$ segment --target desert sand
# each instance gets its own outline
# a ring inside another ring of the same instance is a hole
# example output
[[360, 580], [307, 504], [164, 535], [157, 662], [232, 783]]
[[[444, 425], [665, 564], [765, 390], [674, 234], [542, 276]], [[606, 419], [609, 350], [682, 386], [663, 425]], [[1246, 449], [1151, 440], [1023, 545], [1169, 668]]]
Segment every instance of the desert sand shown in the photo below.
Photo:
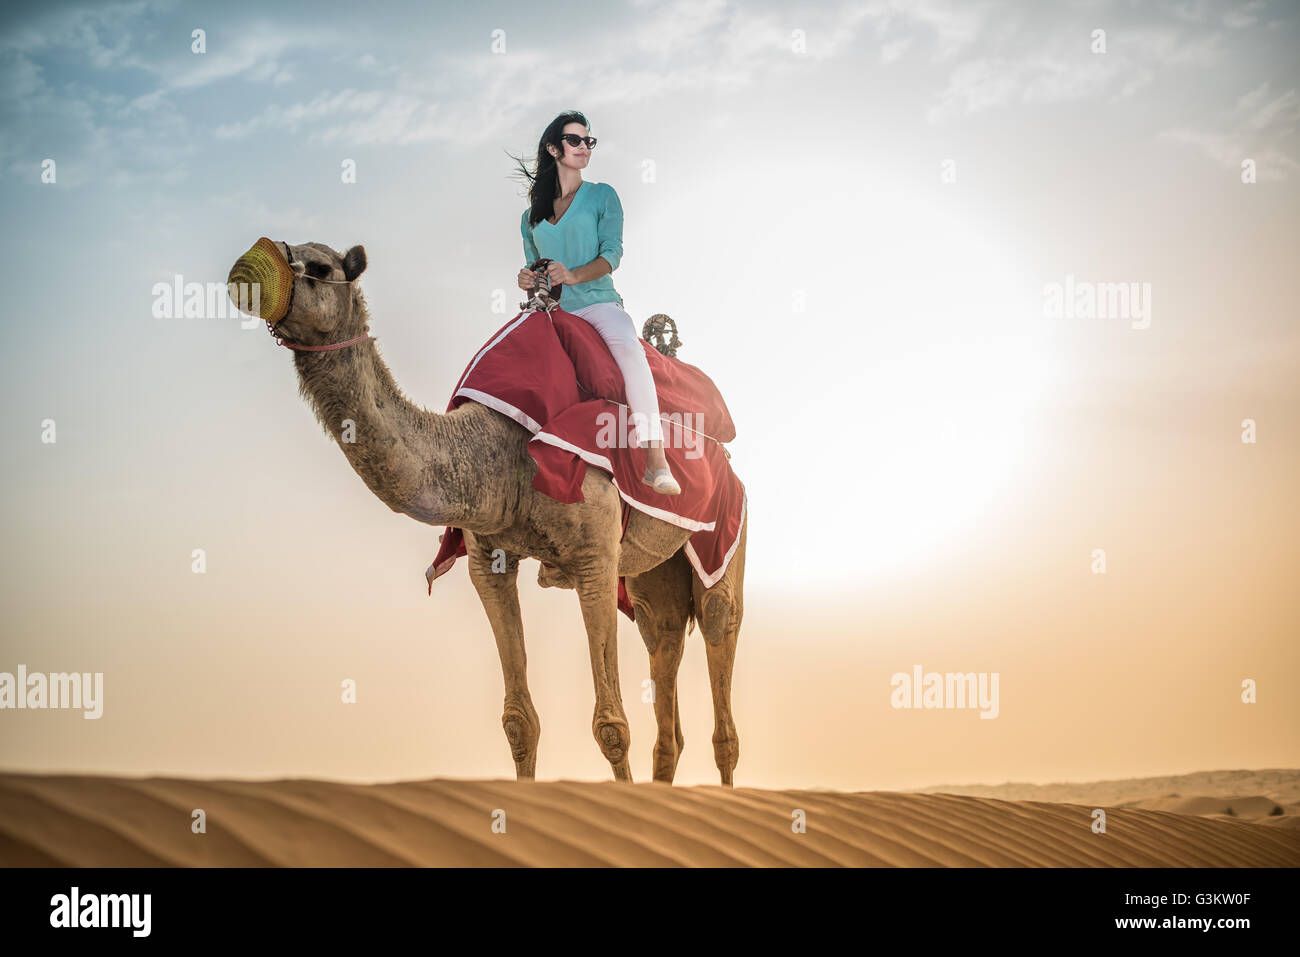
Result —
[[[1073, 785], [1001, 785], [1002, 789], [1065, 788], [1076, 798], [1089, 792], [1129, 796], [1124, 805], [1060, 799], [1049, 801], [951, 793], [787, 791], [639, 783], [444, 779], [369, 785], [313, 780], [244, 781], [0, 773], [0, 866], [472, 866], [476, 865], [605, 866], [1300, 866], [1300, 836], [1294, 803], [1283, 815], [1268, 813], [1278, 802], [1260, 792], [1225, 802], [1221, 793], [1194, 794], [1151, 783], [1169, 779]], [[1270, 781], [1249, 776], [1279, 774], [1270, 792], [1293, 798], [1300, 772], [1230, 772], [1218, 782], [1220, 793]], [[1107, 807], [1106, 834], [1091, 831], [1094, 807]], [[190, 830], [195, 808], [206, 813], [206, 834]], [[793, 831], [796, 808], [806, 815], [806, 833]]]
[[1033, 801], [1166, 811], [1218, 819], [1248, 821], [1292, 829], [1300, 828], [1300, 771], [1285, 769], [1201, 771], [1186, 775], [1078, 783], [1061, 783], [1046, 785], [1015, 783], [965, 786], [943, 785], [921, 789], [928, 793], [947, 793], [1009, 800]]

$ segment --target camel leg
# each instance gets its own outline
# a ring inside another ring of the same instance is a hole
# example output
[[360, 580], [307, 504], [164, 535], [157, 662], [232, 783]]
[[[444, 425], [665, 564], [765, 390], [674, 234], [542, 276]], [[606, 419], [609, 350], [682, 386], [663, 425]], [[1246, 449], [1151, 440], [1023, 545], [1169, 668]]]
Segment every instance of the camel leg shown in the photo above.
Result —
[[649, 653], [658, 733], [653, 753], [653, 780], [671, 784], [684, 745], [677, 693], [677, 677], [692, 605], [691, 581], [693, 573], [684, 553], [680, 552], [650, 571], [626, 579], [625, 584], [635, 612], [635, 620]]
[[743, 582], [747, 521], [746, 517], [737, 549], [722, 579], [706, 590], [696, 575], [691, 576], [696, 611], [704, 635], [715, 717], [713, 740], [716, 764], [720, 772], [722, 786], [733, 786], [733, 773], [739, 759], [739, 740], [731, 709], [731, 682], [738, 636], [743, 614]]
[[483, 605], [495, 636], [504, 676], [505, 694], [502, 722], [516, 768], [517, 780], [535, 778], [537, 749], [540, 736], [540, 722], [532, 702], [526, 679], [526, 656], [517, 586], [518, 556], [506, 556], [495, 564], [504, 570], [494, 571], [492, 550], [465, 531], [470, 577]]
[[587, 633], [596, 699], [593, 720], [593, 733], [602, 752], [610, 764], [616, 780], [631, 781], [629, 761], [630, 733], [621, 697], [617, 658], [617, 576], [611, 572], [616, 567], [611, 563], [609, 572], [603, 571], [579, 583], [577, 587]]
[[[682, 750], [684, 750], [684, 737], [681, 726], [680, 715], [680, 699], [674, 693], [674, 714], [675, 736], [679, 757]], [[675, 772], [676, 761], [673, 766]]]
[[[616, 780], [631, 781], [629, 761], [630, 733], [621, 697], [617, 657], [617, 573], [619, 524], [615, 521], [610, 527], [609, 540], [594, 553], [587, 553], [578, 567], [563, 569], [575, 584], [587, 633], [596, 700], [593, 721], [593, 734], [602, 752], [610, 764]], [[602, 544], [592, 541], [593, 547]]]

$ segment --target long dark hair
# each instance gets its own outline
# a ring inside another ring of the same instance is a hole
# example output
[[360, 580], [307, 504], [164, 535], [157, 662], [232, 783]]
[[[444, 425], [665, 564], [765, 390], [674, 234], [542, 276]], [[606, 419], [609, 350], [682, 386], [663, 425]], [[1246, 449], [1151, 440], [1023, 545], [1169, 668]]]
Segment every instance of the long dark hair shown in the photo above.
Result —
[[529, 218], [530, 226], [534, 226], [543, 219], [548, 219], [554, 214], [554, 205], [559, 189], [557, 159], [546, 150], [548, 144], [555, 147], [563, 157], [565, 145], [561, 137], [565, 126], [576, 121], [590, 130], [590, 125], [582, 112], [570, 111], [559, 115], [548, 124], [539, 140], [535, 164], [531, 171], [523, 159], [510, 154], [517, 164], [523, 179], [528, 185], [528, 195], [531, 207]]

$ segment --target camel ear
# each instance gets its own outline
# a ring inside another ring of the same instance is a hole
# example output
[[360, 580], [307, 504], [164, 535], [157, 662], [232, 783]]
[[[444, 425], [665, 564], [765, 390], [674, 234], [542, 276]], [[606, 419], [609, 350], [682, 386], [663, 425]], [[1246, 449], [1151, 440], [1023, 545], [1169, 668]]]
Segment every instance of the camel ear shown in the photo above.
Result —
[[346, 252], [343, 264], [345, 278], [349, 281], [353, 280], [363, 273], [367, 266], [366, 254], [363, 246], [357, 244]]

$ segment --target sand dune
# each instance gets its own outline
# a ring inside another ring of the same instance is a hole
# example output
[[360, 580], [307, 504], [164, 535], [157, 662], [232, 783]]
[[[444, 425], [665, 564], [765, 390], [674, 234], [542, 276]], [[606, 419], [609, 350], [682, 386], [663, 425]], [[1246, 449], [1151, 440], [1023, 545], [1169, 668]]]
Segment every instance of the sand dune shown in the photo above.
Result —
[[1223, 816], [1267, 823], [1270, 816], [1286, 816], [1288, 806], [1280, 805], [1265, 796], [1254, 796], [1223, 798], [1204, 796], [1170, 796], [1143, 800], [1124, 805], [1153, 810], [1163, 810], [1184, 814], [1207, 816]]
[[1288, 769], [1200, 771], [1185, 775], [1092, 782], [1039, 785], [1013, 782], [999, 785], [944, 785], [923, 789], [927, 793], [939, 792], [1020, 801], [1024, 800], [1165, 811], [1214, 818], [1248, 821], [1289, 829], [1300, 828], [1300, 770]]
[[[901, 792], [784, 791], [558, 781], [438, 780], [372, 785], [306, 780], [258, 782], [0, 774], [0, 864], [7, 866], [312, 866], [495, 865], [594, 866], [1300, 866], [1300, 830], [1147, 808], [1109, 808], [1106, 834], [1091, 833], [1092, 805]], [[191, 833], [192, 810], [206, 812], [207, 833]], [[806, 813], [807, 833], [794, 833], [791, 826], [796, 808]], [[504, 821], [504, 833], [493, 832], [494, 817]]]

